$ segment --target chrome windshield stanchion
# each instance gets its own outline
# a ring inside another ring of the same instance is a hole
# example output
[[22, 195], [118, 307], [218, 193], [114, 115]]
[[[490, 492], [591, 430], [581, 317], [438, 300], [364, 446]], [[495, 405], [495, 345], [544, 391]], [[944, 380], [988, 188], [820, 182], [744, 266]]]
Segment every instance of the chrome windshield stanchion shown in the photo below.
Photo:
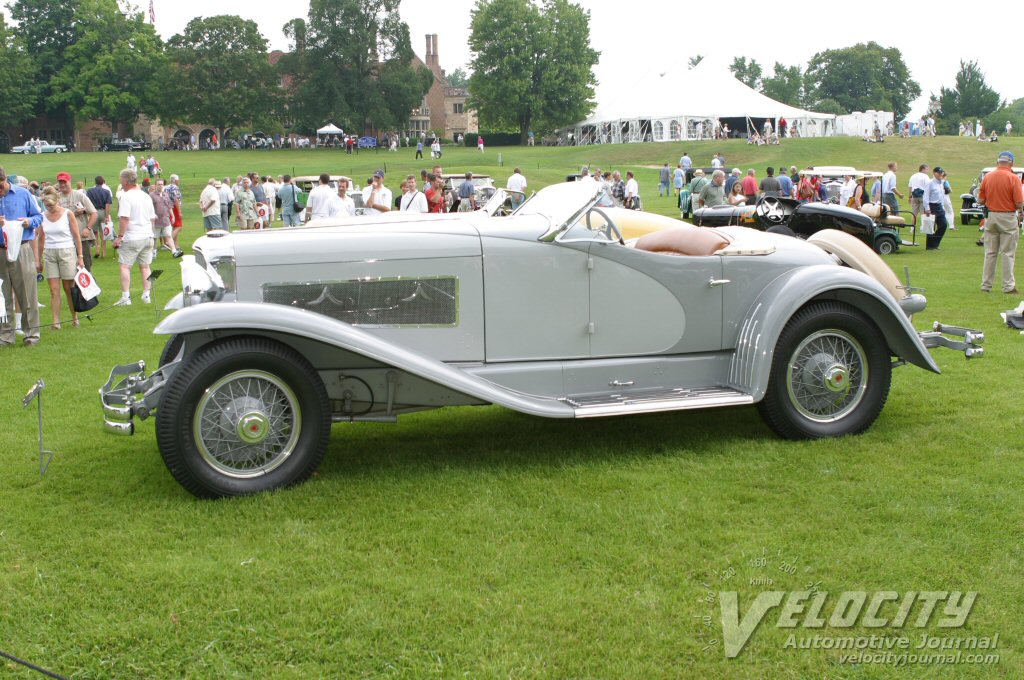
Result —
[[[933, 325], [933, 331], [919, 332], [918, 334], [926, 348], [942, 347], [964, 352], [967, 359], [983, 356], [985, 336], [981, 331], [956, 326], [946, 325], [936, 321]], [[962, 340], [955, 340], [945, 335], [964, 338]]]

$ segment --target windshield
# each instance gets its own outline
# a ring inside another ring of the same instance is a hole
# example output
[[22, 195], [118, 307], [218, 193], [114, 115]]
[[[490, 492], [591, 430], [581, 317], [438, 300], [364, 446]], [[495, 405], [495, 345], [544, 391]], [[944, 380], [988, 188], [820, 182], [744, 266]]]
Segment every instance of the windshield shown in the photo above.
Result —
[[603, 187], [595, 181], [581, 181], [552, 185], [541, 189], [515, 211], [515, 215], [543, 215], [549, 219], [552, 229], [560, 229], [573, 222], [596, 202], [603, 191]]

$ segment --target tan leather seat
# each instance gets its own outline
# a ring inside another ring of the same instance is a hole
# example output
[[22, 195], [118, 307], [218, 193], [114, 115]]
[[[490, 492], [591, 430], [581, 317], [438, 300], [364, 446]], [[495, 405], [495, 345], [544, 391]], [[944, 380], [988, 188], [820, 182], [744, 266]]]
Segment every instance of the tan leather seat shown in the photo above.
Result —
[[881, 223], [888, 226], [906, 226], [906, 219], [900, 216], [897, 215], [893, 216], [888, 216], [881, 220]]
[[690, 227], [679, 227], [651, 233], [643, 236], [636, 241], [635, 249], [664, 254], [687, 256], [711, 256], [728, 245], [729, 241], [723, 236], [711, 229]]
[[873, 203], [867, 203], [860, 206], [860, 211], [873, 219], [878, 219], [883, 211], [881, 204]]

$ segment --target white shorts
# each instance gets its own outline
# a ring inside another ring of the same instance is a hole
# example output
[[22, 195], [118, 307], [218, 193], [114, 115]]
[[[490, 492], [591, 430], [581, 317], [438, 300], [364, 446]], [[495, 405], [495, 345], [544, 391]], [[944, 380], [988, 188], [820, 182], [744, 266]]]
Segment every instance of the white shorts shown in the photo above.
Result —
[[121, 246], [118, 251], [118, 259], [120, 264], [130, 266], [136, 264], [147, 266], [151, 263], [153, 254], [153, 240], [148, 238], [147, 239], [128, 241], [122, 241]]

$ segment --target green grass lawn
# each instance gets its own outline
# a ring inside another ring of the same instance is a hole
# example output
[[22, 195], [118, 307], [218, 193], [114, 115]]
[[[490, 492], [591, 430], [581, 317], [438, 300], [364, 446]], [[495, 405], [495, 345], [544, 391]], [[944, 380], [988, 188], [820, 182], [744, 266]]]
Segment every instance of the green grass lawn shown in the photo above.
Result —
[[[948, 233], [940, 252], [906, 249], [887, 260], [901, 277], [906, 265], [931, 302], [914, 323], [923, 330], [934, 318], [987, 330], [987, 357], [969, 363], [955, 352], [936, 352], [942, 376], [905, 366], [895, 371], [888, 404], [874, 427], [858, 438], [797, 443], [779, 440], [751, 407], [572, 422], [540, 420], [496, 407], [460, 408], [407, 416], [397, 424], [335, 426], [326, 460], [311, 482], [283, 492], [221, 502], [196, 501], [166, 473], [149, 420], [129, 439], [103, 433], [97, 392], [112, 365], [142, 358], [155, 364], [164, 340], [150, 333], [181, 282], [176, 262], [163, 252], [154, 306], [106, 309], [118, 296], [113, 258], [96, 262], [104, 303], [80, 329], [44, 330], [40, 346], [0, 349], [0, 649], [76, 679], [189, 677], [756, 678], [1023, 677], [1022, 571], [1024, 438], [1017, 372], [1024, 361], [1024, 336], [1003, 327], [998, 315], [1021, 298], [979, 292], [982, 253], [974, 226]], [[736, 659], [724, 658], [717, 605], [707, 591], [738, 590], [742, 614], [761, 590], [803, 590], [810, 584], [823, 591], [978, 591], [978, 599], [964, 629], [914, 628], [853, 629], [849, 634], [999, 636], [996, 665], [844, 664], [839, 651], [786, 649], [788, 635], [848, 634], [840, 630], [779, 629], [771, 612]], [[749, 147], [741, 142], [631, 145], [549, 149], [445, 150], [444, 170], [491, 173], [501, 184], [518, 164], [535, 190], [587, 165], [637, 170], [646, 209], [678, 217], [673, 199], [657, 197], [657, 167], [687, 151], [702, 166], [720, 149], [732, 168], [840, 163], [876, 170], [897, 159], [901, 188], [921, 162], [947, 168], [957, 197], [1004, 147], [1024, 155], [1019, 137], [998, 146], [953, 137], [869, 144], [849, 139], [790, 140], [780, 147]], [[165, 174], [180, 173], [186, 197], [186, 244], [201, 233], [197, 196], [209, 175], [345, 173], [363, 182], [375, 168], [386, 167], [389, 185], [427, 165], [407, 149], [350, 156], [331, 151], [158, 153]], [[80, 153], [1, 159], [7, 172], [52, 180], [61, 169], [82, 180], [103, 173], [113, 185], [124, 154]], [[44, 479], [38, 473], [35, 405], [23, 410], [20, 397], [40, 377], [44, 378], [45, 444], [57, 453]], [[39, 677], [0, 659], [0, 677]]]

